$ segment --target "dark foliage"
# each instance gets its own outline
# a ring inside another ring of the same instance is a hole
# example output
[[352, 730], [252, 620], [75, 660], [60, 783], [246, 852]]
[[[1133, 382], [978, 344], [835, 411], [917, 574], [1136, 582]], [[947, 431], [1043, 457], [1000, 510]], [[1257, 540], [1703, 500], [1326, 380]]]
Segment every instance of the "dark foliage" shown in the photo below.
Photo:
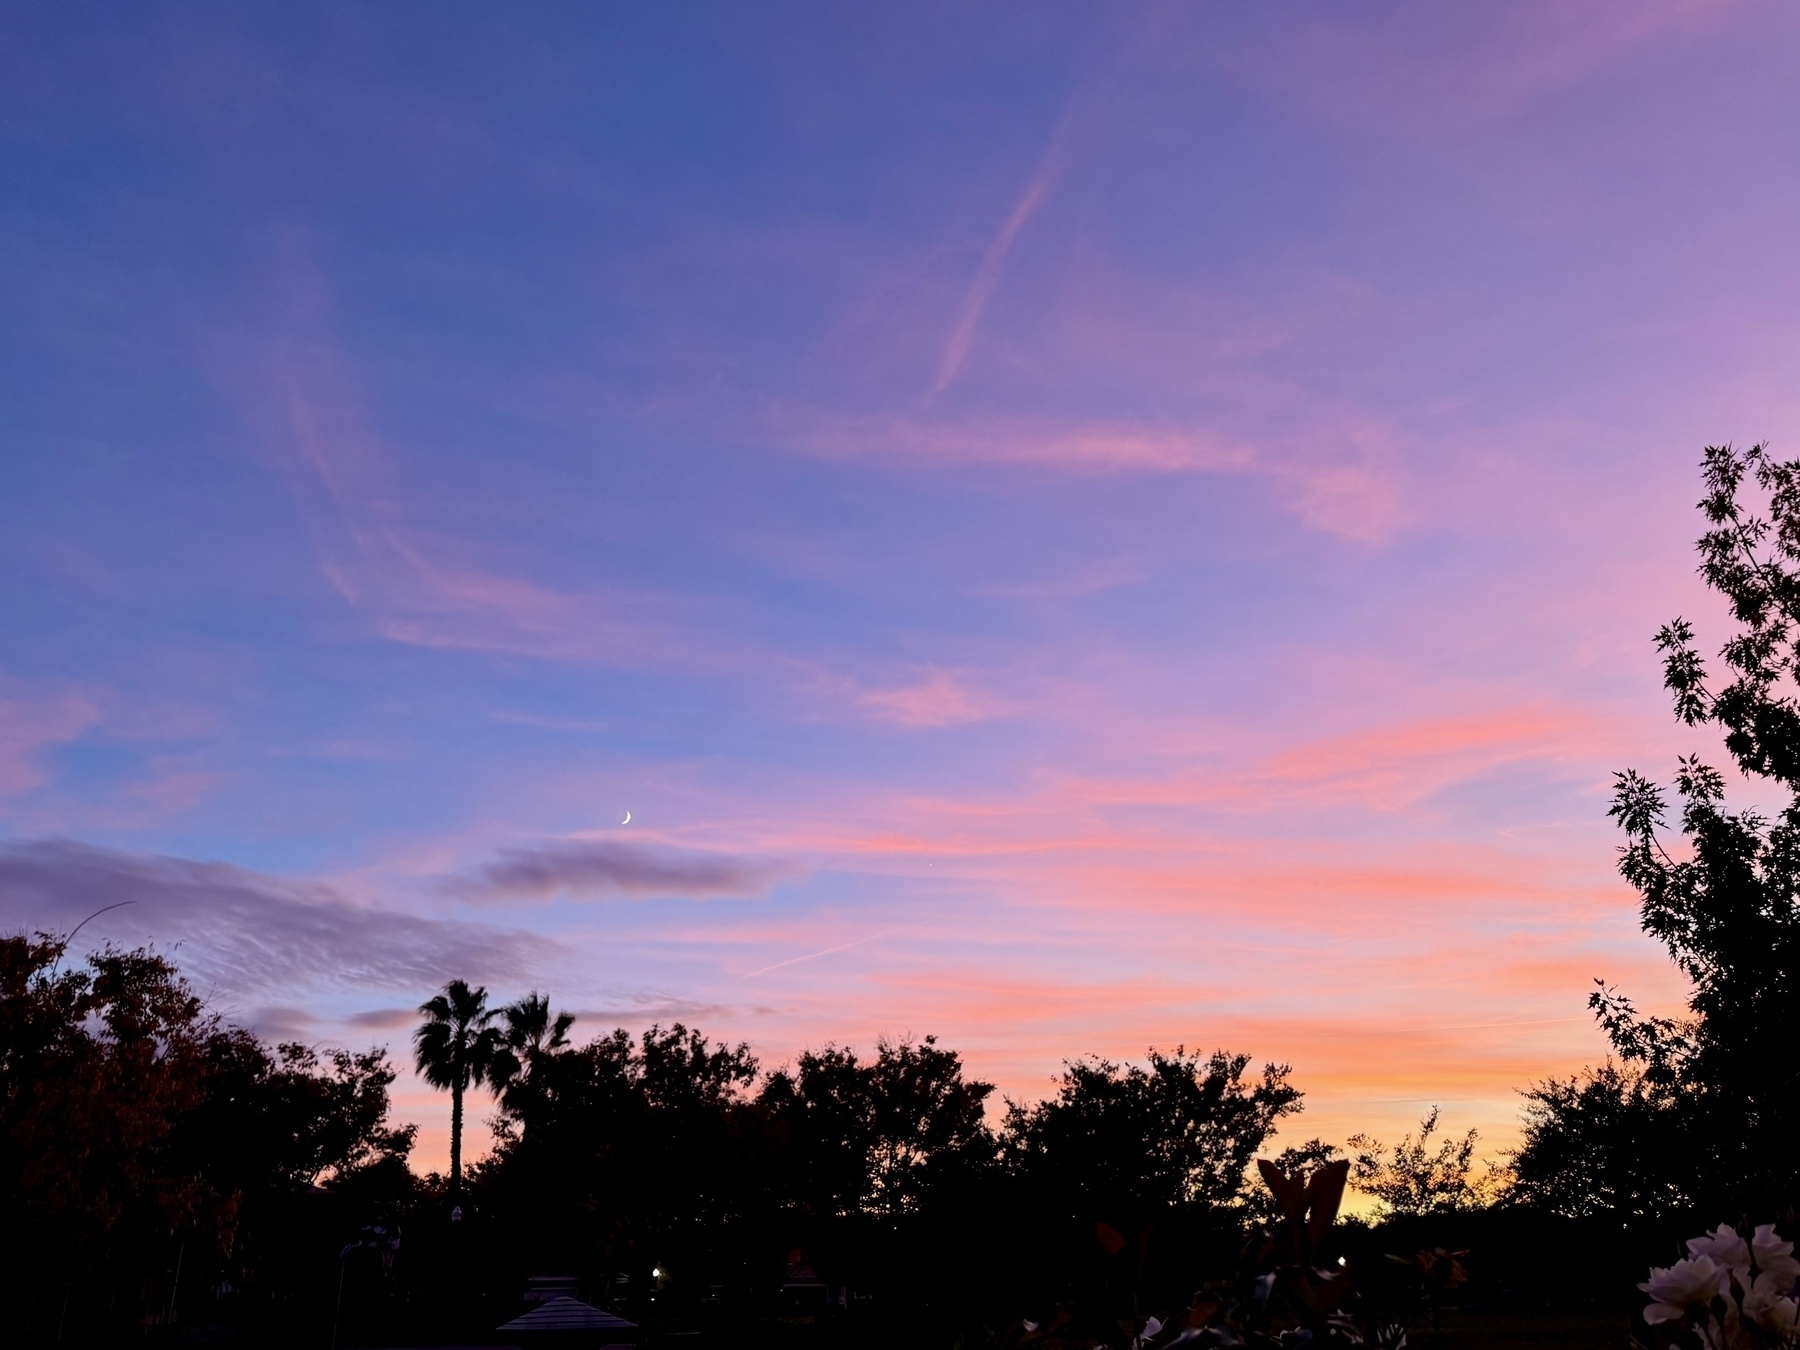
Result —
[[1712, 683], [1690, 622], [1677, 618], [1656, 635], [1677, 716], [1688, 726], [1716, 728], [1735, 767], [1781, 801], [1774, 814], [1727, 808], [1725, 775], [1696, 756], [1680, 759], [1675, 776], [1680, 843], [1667, 841], [1669, 805], [1663, 789], [1631, 770], [1618, 775], [1611, 813], [1626, 833], [1620, 871], [1642, 896], [1643, 922], [1693, 983], [1687, 1018], [1676, 1020], [1641, 1017], [1624, 997], [1602, 986], [1591, 1001], [1620, 1061], [1573, 1080], [1543, 1083], [1529, 1093], [1526, 1141], [1516, 1160], [1519, 1197], [1570, 1215], [1605, 1215], [1624, 1225], [1779, 1215], [1800, 1198], [1800, 1172], [1791, 1143], [1800, 1127], [1800, 1082], [1780, 1058], [1800, 1027], [1800, 568], [1800, 462], [1777, 462], [1759, 445], [1742, 454], [1723, 446], [1706, 450], [1700, 574], [1728, 603], [1735, 630], [1722, 647], [1725, 681]]
[[1444, 1138], [1432, 1145], [1441, 1120], [1438, 1108], [1434, 1105], [1422, 1119], [1417, 1137], [1409, 1134], [1391, 1148], [1368, 1136], [1358, 1134], [1349, 1139], [1351, 1174], [1357, 1189], [1379, 1201], [1386, 1215], [1410, 1217], [1451, 1213], [1481, 1208], [1488, 1200], [1480, 1181], [1471, 1174], [1478, 1133], [1472, 1129], [1460, 1138]]
[[58, 940], [0, 938], [0, 1210], [6, 1217], [0, 1267], [5, 1304], [22, 1335], [71, 1339], [149, 1330], [176, 1320], [205, 1321], [223, 1298], [258, 1308], [270, 1319], [321, 1315], [335, 1271], [340, 1228], [394, 1214], [412, 1186], [405, 1163], [413, 1131], [388, 1124], [388, 1089], [394, 1075], [381, 1051], [319, 1053], [294, 1044], [271, 1049], [209, 1015], [169, 962], [153, 953], [109, 951], [88, 958], [85, 969], [63, 970]]
[[1233, 1260], [1244, 1234], [1246, 1167], [1300, 1098], [1277, 1065], [1253, 1073], [1246, 1056], [1151, 1053], [1145, 1067], [1072, 1062], [1048, 1102], [1008, 1108], [998, 1130], [985, 1117], [993, 1086], [967, 1077], [959, 1056], [930, 1038], [881, 1043], [871, 1057], [831, 1045], [765, 1074], [745, 1046], [722, 1044], [681, 1025], [569, 1043], [570, 1019], [538, 994], [492, 1009], [483, 991], [454, 983], [425, 1006], [417, 1048], [428, 1079], [458, 1098], [483, 1080], [497, 1092], [496, 1149], [461, 1177], [415, 1177], [406, 1166], [413, 1130], [390, 1125], [386, 1055], [266, 1045], [210, 1015], [166, 960], [148, 952], [105, 952], [66, 972], [56, 940], [13, 938], [0, 943], [0, 1178], [10, 1223], [1, 1292], [37, 1339], [104, 1343], [223, 1326], [258, 1344], [330, 1344], [348, 1345], [481, 1335], [517, 1312], [528, 1276], [567, 1272], [585, 1295], [647, 1325], [811, 1336], [834, 1320], [862, 1340], [950, 1339], [975, 1327], [999, 1331], [1024, 1307], [1085, 1306], [1118, 1311], [1184, 1296], [1200, 1263]]
[[1248, 1167], [1284, 1117], [1300, 1110], [1300, 1093], [1290, 1085], [1286, 1066], [1266, 1065], [1253, 1074], [1247, 1055], [1194, 1054], [1178, 1048], [1172, 1055], [1151, 1050], [1146, 1066], [1122, 1066], [1094, 1058], [1067, 1063], [1054, 1096], [1030, 1106], [1009, 1102], [1000, 1137], [1005, 1212], [1015, 1220], [1004, 1243], [1007, 1287], [1043, 1320], [1070, 1299], [1087, 1308], [1105, 1308], [1112, 1329], [1150, 1306], [1174, 1306], [1191, 1292], [1197, 1271], [1229, 1268], [1236, 1259], [1250, 1217]]
[[929, 1035], [921, 1044], [882, 1042], [873, 1061], [860, 1061], [852, 1050], [833, 1047], [803, 1055], [795, 1068], [770, 1074], [758, 1100], [777, 1136], [788, 1171], [785, 1190], [792, 1206], [816, 1216], [899, 1215], [919, 1212], [940, 1198], [946, 1187], [993, 1160], [993, 1141], [984, 1121], [984, 1105], [993, 1085], [964, 1079], [959, 1055], [939, 1047]]
[[1513, 1200], [1575, 1219], [1604, 1221], [1613, 1229], [1651, 1230], [1677, 1222], [1695, 1203], [1691, 1167], [1683, 1165], [1671, 1171], [1671, 1162], [1694, 1142], [1687, 1135], [1691, 1126], [1672, 1087], [1657, 1084], [1634, 1065], [1608, 1063], [1577, 1077], [1540, 1083], [1527, 1093], [1525, 1144], [1514, 1159]]
[[1070, 1062], [1055, 1096], [1029, 1107], [1009, 1103], [1004, 1129], [1008, 1162], [1030, 1189], [1053, 1197], [1071, 1218], [1120, 1218], [1135, 1224], [1179, 1206], [1231, 1206], [1248, 1188], [1248, 1167], [1281, 1118], [1299, 1109], [1300, 1093], [1288, 1083], [1286, 1066], [1265, 1066], [1260, 1077], [1245, 1080], [1250, 1058], [1217, 1052], [1208, 1057], [1178, 1049], [1172, 1056], [1150, 1051], [1148, 1067], [1120, 1066], [1100, 1059]]
[[512, 1234], [509, 1252], [521, 1282], [525, 1268], [554, 1268], [581, 1258], [596, 1272], [635, 1274], [640, 1285], [654, 1263], [685, 1259], [705, 1263], [714, 1252], [727, 1249], [756, 1211], [767, 1180], [754, 1162], [761, 1125], [749, 1109], [757, 1065], [746, 1047], [714, 1045], [698, 1032], [679, 1026], [649, 1029], [640, 1044], [621, 1030], [579, 1048], [544, 1053], [532, 1071], [530, 1095], [510, 1094], [501, 1112], [498, 1150], [477, 1170], [473, 1199], [486, 1218]]

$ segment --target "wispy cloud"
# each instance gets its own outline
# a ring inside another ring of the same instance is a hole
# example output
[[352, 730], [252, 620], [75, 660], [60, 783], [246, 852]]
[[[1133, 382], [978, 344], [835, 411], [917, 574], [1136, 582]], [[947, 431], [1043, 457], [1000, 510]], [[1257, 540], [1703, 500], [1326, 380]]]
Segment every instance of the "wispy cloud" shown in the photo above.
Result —
[[810, 720], [832, 720], [848, 712], [883, 724], [914, 729], [931, 729], [968, 725], [1023, 711], [1028, 705], [1014, 697], [1003, 697], [988, 690], [988, 677], [930, 665], [913, 667], [903, 679], [862, 679], [814, 664], [802, 677], [799, 687], [804, 694]]
[[985, 720], [998, 710], [998, 705], [972, 691], [966, 682], [950, 671], [931, 669], [915, 683], [893, 688], [866, 690], [857, 695], [857, 703], [881, 719], [909, 727], [944, 727]]
[[450, 893], [471, 900], [542, 899], [561, 893], [580, 899], [614, 896], [688, 898], [752, 897], [765, 894], [775, 883], [800, 871], [792, 862], [626, 841], [575, 839], [501, 849], [494, 860], [477, 868], [472, 875], [451, 878], [444, 884]]
[[[1429, 7], [1401, 6], [1384, 16], [1323, 14], [1283, 31], [1279, 45], [1225, 57], [1258, 71], [1267, 82], [1286, 88], [1301, 102], [1338, 121], [1359, 120], [1411, 140], [1457, 135], [1518, 111], [1534, 100], [1566, 88], [1656, 42], [1690, 40], [1742, 8], [1740, 0], [1634, 0], [1569, 7], [1554, 0], [1511, 0], [1472, 11], [1434, 11]], [[1213, 59], [1212, 48], [1190, 37], [1193, 46]]]
[[1254, 448], [1199, 429], [1124, 423], [1054, 421], [1030, 418], [930, 420], [893, 416], [843, 416], [790, 408], [776, 412], [768, 421], [774, 437], [789, 447], [832, 458], [868, 458], [933, 467], [996, 465], [1037, 466], [1089, 472], [1173, 472], [1249, 470], [1258, 462]]
[[1150, 578], [1151, 570], [1145, 559], [1129, 556], [1116, 556], [1095, 560], [1060, 578], [1007, 584], [993, 584], [982, 587], [978, 593], [994, 599], [1027, 602], [1049, 602], [1084, 598], [1117, 588], [1140, 583]]
[[346, 357], [328, 333], [326, 287], [296, 253], [286, 263], [288, 290], [295, 295], [286, 326], [272, 342], [264, 376], [275, 409], [269, 432], [307, 525], [321, 570], [335, 591], [391, 641], [424, 648], [476, 651], [633, 668], [708, 665], [721, 642], [696, 615], [692, 599], [618, 588], [569, 590], [487, 567], [468, 542], [409, 520], [406, 491], [389, 448], [371, 428]]
[[[1396, 817], [1453, 830], [1457, 805], [1469, 792], [1502, 791], [1520, 775], [1561, 792], [1599, 793], [1605, 775], [1594, 766], [1617, 762], [1633, 742], [1631, 727], [1578, 706], [1545, 701], [1390, 720], [1342, 734], [1297, 738], [1285, 747], [1247, 747], [1152, 756], [1134, 772], [1044, 772], [1027, 782], [987, 792], [875, 791], [859, 802], [842, 801], [816, 825], [773, 833], [781, 848], [823, 866], [923, 868], [931, 859], [995, 885], [1031, 884], [1044, 899], [1107, 894], [1110, 904], [1145, 909], [1190, 908], [1199, 900], [1305, 915], [1322, 895], [1381, 899], [1421, 910], [1457, 897], [1484, 904], [1500, 899], [1555, 907], [1607, 875], [1604, 848], [1591, 868], [1576, 870], [1500, 843], [1412, 843], [1400, 858], [1387, 846], [1362, 847], [1363, 837], [1383, 838]], [[1110, 738], [1103, 723], [1097, 734], [1123, 747], [1133, 734], [1123, 726]], [[1178, 748], [1188, 737], [1166, 726], [1167, 743]]]
[[30, 690], [10, 682], [0, 683], [0, 796], [23, 792], [44, 782], [47, 776], [39, 755], [50, 747], [72, 741], [100, 722], [100, 710], [92, 697], [73, 690], [51, 692]]
[[273, 990], [352, 988], [434, 988], [449, 977], [516, 980], [558, 949], [551, 939], [485, 924], [435, 919], [350, 902], [324, 886], [289, 882], [223, 863], [129, 854], [62, 839], [0, 846], [0, 923], [16, 930], [68, 931], [95, 911], [124, 899], [137, 903], [99, 918], [81, 935], [83, 940], [180, 946], [183, 969], [230, 998], [263, 1002]]
[[774, 406], [759, 417], [761, 435], [782, 448], [832, 459], [858, 459], [930, 469], [1017, 467], [1080, 474], [1242, 474], [1270, 482], [1279, 500], [1305, 523], [1331, 534], [1372, 543], [1386, 541], [1408, 518], [1396, 433], [1379, 421], [1344, 410], [1316, 411], [1299, 425], [1257, 435], [1231, 434], [1207, 425], [1024, 417], [933, 418], [904, 415], [847, 415], [793, 406]]

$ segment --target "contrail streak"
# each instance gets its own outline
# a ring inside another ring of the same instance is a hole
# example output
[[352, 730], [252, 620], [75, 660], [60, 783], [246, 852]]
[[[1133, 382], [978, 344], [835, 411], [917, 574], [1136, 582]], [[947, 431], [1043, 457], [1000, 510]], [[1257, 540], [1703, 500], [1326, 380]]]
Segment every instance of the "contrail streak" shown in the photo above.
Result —
[[1065, 138], [1060, 129], [1045, 153], [1035, 174], [1010, 215], [988, 247], [966, 294], [958, 320], [945, 346], [933, 392], [941, 392], [959, 375], [967, 360], [976, 326], [999, 282], [1008, 255], [1021, 230], [1046, 200], [1062, 168], [1061, 144]]
[[777, 962], [746, 973], [738, 977], [740, 981], [759, 976], [768, 972], [844, 951], [863, 945], [889, 935], [898, 930], [885, 930], [861, 939], [797, 957]]
[[969, 286], [940, 361], [933, 393], [940, 393], [960, 375], [966, 363], [977, 326], [1002, 277], [1008, 256], [1022, 230], [1042, 207], [1072, 158], [1077, 140], [1095, 118], [1116, 79], [1127, 52], [1121, 48], [1073, 93], [1024, 191], [988, 247]]

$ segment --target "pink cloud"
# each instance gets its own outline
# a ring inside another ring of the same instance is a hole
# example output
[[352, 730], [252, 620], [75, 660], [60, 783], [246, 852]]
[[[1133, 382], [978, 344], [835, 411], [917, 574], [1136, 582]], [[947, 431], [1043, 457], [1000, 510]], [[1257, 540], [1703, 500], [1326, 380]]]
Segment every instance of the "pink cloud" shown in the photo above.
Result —
[[925, 419], [888, 414], [846, 415], [790, 405], [774, 408], [738, 430], [748, 430], [780, 448], [835, 459], [862, 459], [929, 469], [1005, 466], [1084, 474], [1163, 474], [1230, 473], [1262, 478], [1273, 485], [1282, 503], [1313, 528], [1364, 542], [1382, 543], [1408, 520], [1410, 516], [1395, 435], [1367, 417], [1321, 413], [1303, 428], [1254, 438], [1226, 435], [1210, 427], [1024, 418]]
[[[1055, 854], [1120, 852], [1146, 858], [1167, 851], [1204, 853], [1217, 846], [1195, 833], [1192, 819], [1165, 820], [1151, 812], [1202, 809], [1241, 818], [1284, 813], [1300, 806], [1384, 815], [1511, 765], [1554, 767], [1558, 773], [1622, 756], [1631, 743], [1625, 729], [1576, 706], [1540, 703], [1450, 717], [1407, 719], [1299, 743], [1283, 749], [1179, 769], [1111, 775], [1045, 772], [1018, 789], [985, 796], [876, 793], [862, 810], [840, 807], [826, 829], [782, 840], [786, 850], [972, 858], [1044, 850]], [[916, 715], [962, 708], [956, 686], [925, 683]], [[1179, 728], [1163, 728], [1169, 745], [1184, 741]], [[1103, 722], [1089, 729], [1103, 741], [1109, 730]]]
[[1380, 810], [1405, 807], [1453, 783], [1508, 764], [1521, 762], [1586, 763], [1605, 756], [1622, 754], [1629, 743], [1621, 728], [1609, 725], [1587, 708], [1538, 704], [1471, 715], [1388, 724], [1301, 745], [1271, 757], [1256, 776], [1266, 798], [1289, 794], [1348, 796]]
[[[1324, 424], [1320, 431], [1298, 437], [1300, 444], [1281, 453], [1263, 456], [1264, 472], [1279, 486], [1297, 516], [1309, 525], [1326, 532], [1372, 544], [1387, 541], [1408, 519], [1409, 511], [1399, 463], [1398, 440], [1388, 428], [1367, 418], [1347, 417]], [[1314, 443], [1323, 441], [1323, 454]]]
[[[776, 972], [797, 983], [772, 994], [782, 1009], [750, 1018], [757, 1047], [772, 1063], [824, 1038], [865, 1045], [882, 1033], [933, 1031], [961, 1050], [972, 1072], [998, 1082], [1004, 1095], [1027, 1100], [1047, 1093], [1058, 1061], [1085, 1053], [1140, 1060], [1148, 1046], [1228, 1047], [1294, 1066], [1295, 1081], [1308, 1093], [1307, 1113], [1291, 1127], [1292, 1138], [1316, 1134], [1340, 1141], [1355, 1130], [1404, 1130], [1433, 1100], [1485, 1133], [1490, 1148], [1505, 1148], [1517, 1135], [1517, 1091], [1547, 1074], [1571, 1072], [1604, 1056], [1604, 1044], [1581, 1005], [1587, 970], [1571, 985], [1557, 985], [1560, 971], [1527, 989], [1478, 981], [1435, 993], [1416, 984], [1416, 971], [1372, 959], [1355, 985], [1319, 989], [1320, 963], [1237, 958], [1239, 977], [1220, 984], [1212, 966], [1190, 964], [1176, 947], [1155, 967], [1133, 975], [1054, 973], [978, 964], [939, 952], [925, 965], [876, 946], [852, 966]], [[1266, 1006], [1277, 993], [1291, 1005], [1281, 1011]], [[1091, 961], [1104, 967], [1107, 953], [1096, 947]]]
[[122, 787], [120, 795], [128, 810], [133, 811], [139, 824], [162, 821], [190, 810], [211, 795], [225, 776], [185, 755], [156, 755], [147, 760], [142, 775]]
[[19, 794], [44, 783], [48, 776], [41, 762], [42, 751], [74, 740], [99, 723], [102, 715], [92, 696], [76, 691], [35, 691], [10, 681], [0, 685], [0, 795]]
[[[1622, 981], [1658, 1009], [1680, 999], [1680, 981], [1636, 928], [1634, 896], [1607, 874], [1607, 857], [1533, 839], [1432, 840], [1395, 853], [1392, 841], [1258, 839], [1241, 826], [1158, 828], [1085, 810], [1058, 780], [1033, 800], [905, 797], [838, 784], [830, 812], [804, 798], [758, 805], [743, 825], [758, 842], [804, 856], [818, 871], [931, 880], [899, 901], [670, 914], [659, 907], [608, 912], [609, 981], [591, 991], [560, 975], [555, 986], [634, 1025], [632, 1012], [678, 996], [750, 1040], [770, 1064], [825, 1039], [868, 1045], [880, 1034], [936, 1032], [1015, 1098], [1041, 1095], [1059, 1058], [1088, 1052], [1135, 1058], [1149, 1045], [1221, 1045], [1292, 1063], [1310, 1104], [1296, 1131], [1339, 1139], [1356, 1130], [1403, 1131], [1434, 1100], [1502, 1148], [1516, 1129], [1517, 1089], [1548, 1073], [1569, 1072], [1605, 1053], [1581, 1003], [1594, 976]], [[1479, 765], [1511, 736], [1540, 747], [1556, 738], [1555, 713], [1400, 727], [1403, 752]], [[1364, 770], [1367, 757], [1352, 737], [1322, 740], [1325, 751], [1286, 770], [1340, 785]], [[652, 956], [687, 973], [667, 986], [641, 973], [642, 991], [616, 980]], [[1330, 800], [1338, 819], [1368, 810], [1348, 791]], [[724, 839], [723, 801], [710, 813]], [[738, 982], [748, 972], [757, 1004]]]
[[[1283, 28], [1279, 46], [1239, 52], [1223, 58], [1340, 124], [1347, 118], [1416, 140], [1461, 133], [1513, 113], [1538, 98], [1574, 84], [1656, 42], [1689, 39], [1743, 6], [1732, 0], [1622, 0], [1572, 7], [1553, 0], [1511, 0], [1472, 11], [1448, 11], [1428, 5], [1402, 5], [1384, 19], [1321, 17], [1298, 31]], [[1202, 59], [1218, 59], [1209, 48]]]
[[942, 727], [984, 720], [994, 714], [995, 706], [976, 695], [952, 672], [932, 668], [916, 683], [895, 688], [867, 690], [857, 695], [857, 702], [880, 719], [909, 727]]
[[1101, 559], [1078, 567], [1063, 577], [1048, 580], [983, 586], [978, 593], [996, 599], [1038, 602], [1077, 599], [1145, 581], [1150, 575], [1149, 565], [1140, 558], [1121, 556]]
[[1256, 462], [1255, 452], [1246, 446], [1227, 443], [1206, 432], [1137, 425], [1008, 419], [927, 421], [887, 415], [849, 416], [791, 407], [774, 411], [767, 421], [767, 433], [778, 445], [832, 458], [867, 458], [937, 467], [996, 465], [1031, 466], [1088, 472], [1173, 472], [1249, 470]]

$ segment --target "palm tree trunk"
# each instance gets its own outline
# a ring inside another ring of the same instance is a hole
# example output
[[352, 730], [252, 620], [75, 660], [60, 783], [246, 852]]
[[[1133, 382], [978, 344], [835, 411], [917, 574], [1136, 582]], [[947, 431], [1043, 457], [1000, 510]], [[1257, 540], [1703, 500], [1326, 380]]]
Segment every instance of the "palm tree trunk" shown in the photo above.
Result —
[[461, 1192], [461, 1141], [463, 1117], [463, 1087], [459, 1081], [452, 1086], [451, 1184], [453, 1192]]

